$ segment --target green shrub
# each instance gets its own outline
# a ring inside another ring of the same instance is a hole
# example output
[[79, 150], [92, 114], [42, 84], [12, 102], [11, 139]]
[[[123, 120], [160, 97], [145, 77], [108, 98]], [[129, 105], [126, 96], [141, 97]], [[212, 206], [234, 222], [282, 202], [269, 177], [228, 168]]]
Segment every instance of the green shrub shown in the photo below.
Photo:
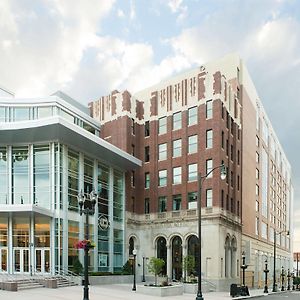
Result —
[[149, 272], [154, 274], [155, 276], [155, 284], [157, 287], [157, 275], [161, 274], [161, 273], [163, 269], [164, 264], [165, 266], [165, 261], [162, 259], [154, 257], [151, 257], [149, 262], [148, 267]]
[[133, 269], [131, 264], [129, 260], [127, 260], [127, 261], [124, 265], [122, 269], [122, 274], [127, 275], [131, 275], [133, 273]]
[[77, 274], [81, 274], [83, 271], [83, 267], [78, 257], [75, 257], [73, 263], [72, 271]]

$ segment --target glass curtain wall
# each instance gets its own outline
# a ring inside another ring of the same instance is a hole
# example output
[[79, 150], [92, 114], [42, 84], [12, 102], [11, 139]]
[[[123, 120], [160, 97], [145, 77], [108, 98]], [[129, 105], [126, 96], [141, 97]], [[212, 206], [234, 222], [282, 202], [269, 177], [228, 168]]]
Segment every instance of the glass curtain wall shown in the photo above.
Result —
[[75, 248], [75, 244], [78, 242], [79, 238], [79, 223], [75, 221], [70, 221], [69, 219], [68, 224], [68, 268], [72, 270], [74, 263], [75, 259], [79, 258], [78, 257], [78, 249]]
[[68, 153], [68, 208], [69, 210], [78, 211], [78, 200], [77, 198], [79, 186], [79, 154], [76, 152], [69, 150]]
[[59, 209], [57, 208], [63, 209], [62, 186], [63, 170], [62, 161], [63, 163], [62, 146], [61, 144], [55, 144], [55, 163], [54, 161], [55, 167], [55, 176], [54, 183], [55, 187], [54, 204], [55, 209]]
[[55, 269], [62, 269], [62, 259], [63, 241], [63, 219], [55, 219], [55, 237], [54, 241], [55, 245]]
[[[114, 170], [113, 194], [113, 219], [116, 224], [118, 223], [123, 224], [123, 211], [124, 207], [123, 202], [123, 175], [121, 172]], [[114, 271], [120, 271], [122, 267], [123, 263], [123, 242], [124, 244], [123, 235], [123, 230], [118, 229], [114, 228], [113, 234], [114, 256]]]
[[8, 168], [7, 164], [7, 151], [5, 147], [1, 148], [0, 149], [0, 187], [1, 185], [0, 194], [0, 204], [8, 204], [8, 176], [7, 172]]
[[8, 253], [7, 249], [8, 243], [8, 219], [6, 218], [0, 218], [0, 271], [2, 271], [6, 272], [7, 270], [7, 261]]
[[41, 145], [39, 146], [34, 146], [33, 167], [34, 177], [33, 175], [34, 181], [34, 203], [45, 208], [50, 209], [51, 207], [50, 179], [50, 150], [49, 145]]
[[[98, 183], [98, 207], [99, 217], [102, 215], [109, 218], [109, 188], [110, 184], [109, 177], [109, 167], [102, 164], [98, 164], [98, 173], [97, 177]], [[103, 230], [99, 227], [98, 236], [98, 271], [109, 271], [109, 230]]]
[[13, 147], [12, 152], [12, 200], [13, 204], [30, 204], [29, 193], [29, 167], [28, 146], [24, 147]]

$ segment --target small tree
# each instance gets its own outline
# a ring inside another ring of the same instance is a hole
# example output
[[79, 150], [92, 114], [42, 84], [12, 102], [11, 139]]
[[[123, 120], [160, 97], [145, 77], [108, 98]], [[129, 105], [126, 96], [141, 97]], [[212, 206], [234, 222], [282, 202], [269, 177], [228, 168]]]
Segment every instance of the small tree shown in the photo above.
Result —
[[148, 267], [149, 272], [154, 274], [155, 276], [155, 286], [157, 286], [157, 275], [161, 274], [161, 273], [165, 264], [164, 260], [159, 258], [153, 257], [151, 257], [149, 262]]
[[190, 276], [193, 271], [194, 271], [195, 265], [195, 257], [191, 255], [188, 255], [184, 257], [183, 262], [183, 268], [185, 272], [185, 276]]
[[78, 257], [75, 257], [73, 263], [73, 272], [77, 274], [81, 274], [83, 270], [83, 266], [82, 266], [81, 262], [80, 262]]
[[123, 266], [122, 270], [122, 274], [127, 275], [129, 275], [133, 273], [132, 271], [133, 271], [132, 265], [128, 259], [127, 261]]

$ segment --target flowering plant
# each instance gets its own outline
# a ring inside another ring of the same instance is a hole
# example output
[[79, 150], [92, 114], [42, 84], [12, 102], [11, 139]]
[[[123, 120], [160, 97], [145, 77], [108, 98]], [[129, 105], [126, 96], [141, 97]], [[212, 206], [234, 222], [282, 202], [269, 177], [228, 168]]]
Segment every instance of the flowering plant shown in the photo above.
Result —
[[92, 241], [88, 240], [81, 240], [82, 241], [78, 241], [76, 244], [75, 242], [75, 246], [74, 244], [75, 248], [80, 249], [87, 249], [87, 250], [91, 249], [95, 247], [95, 245]]

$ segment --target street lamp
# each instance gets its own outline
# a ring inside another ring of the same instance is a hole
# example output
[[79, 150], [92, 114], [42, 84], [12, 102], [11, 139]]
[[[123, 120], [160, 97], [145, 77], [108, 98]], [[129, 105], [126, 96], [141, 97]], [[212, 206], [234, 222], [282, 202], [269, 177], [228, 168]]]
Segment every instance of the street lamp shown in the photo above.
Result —
[[197, 273], [198, 277], [198, 289], [197, 293], [196, 300], [202, 300], [204, 299], [202, 295], [201, 284], [201, 199], [202, 185], [204, 181], [213, 171], [217, 169], [221, 169], [220, 176], [223, 181], [226, 177], [226, 168], [224, 164], [220, 164], [222, 165], [216, 167], [212, 169], [206, 174], [202, 176], [200, 172], [198, 174], [198, 188], [197, 197], [198, 217], [198, 237], [199, 257], [199, 261]]
[[268, 293], [268, 282], [267, 278], [269, 270], [268, 271], [268, 267], [267, 258], [265, 261], [265, 270], [264, 268], [265, 276], [265, 282], [264, 293]]
[[277, 292], [276, 279], [276, 235], [278, 234], [280, 235], [285, 232], [287, 233], [287, 237], [289, 235], [289, 231], [286, 231], [284, 230], [278, 233], [276, 233], [275, 227], [274, 229], [274, 246], [273, 244], [274, 249], [274, 253], [273, 270], [273, 287], [272, 292]]
[[[81, 189], [81, 191], [77, 197], [79, 205], [79, 212], [81, 217], [83, 213], [84, 214], [86, 215], [85, 230], [85, 240], [89, 240], [89, 217], [90, 215], [94, 215], [95, 211], [95, 206], [97, 197], [98, 197], [96, 193], [93, 191], [86, 197], [85, 192], [84, 194]], [[89, 248], [85, 246], [84, 251], [84, 291], [83, 300], [89, 300], [89, 290], [88, 286], [89, 282], [88, 277], [88, 256]]]
[[133, 281], [133, 286], [132, 291], [136, 291], [136, 259], [137, 251], [135, 248], [132, 252], [133, 256], [133, 276], [134, 274]]
[[281, 291], [284, 291], [285, 290], [284, 285], [284, 278], [285, 276], [284, 267], [282, 266], [281, 278], [282, 282]]
[[287, 277], [288, 279], [288, 283], [287, 290], [290, 290], [290, 279], [292, 275], [291, 276], [290, 269], [288, 269]]

